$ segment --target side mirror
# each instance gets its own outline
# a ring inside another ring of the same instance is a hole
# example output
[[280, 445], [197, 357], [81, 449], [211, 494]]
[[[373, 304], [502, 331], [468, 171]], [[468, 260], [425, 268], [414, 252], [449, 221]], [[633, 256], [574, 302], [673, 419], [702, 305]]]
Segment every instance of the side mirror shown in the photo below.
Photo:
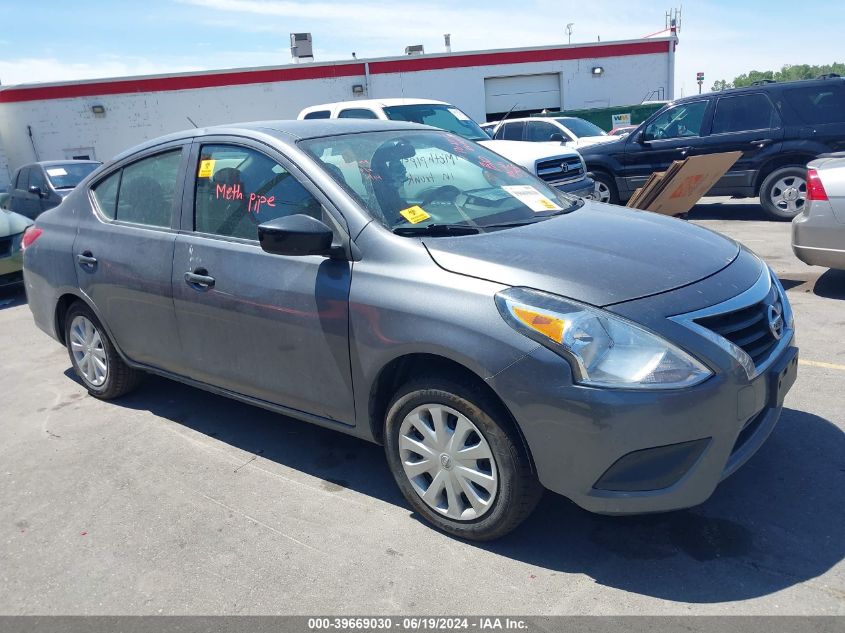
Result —
[[42, 198], [46, 197], [46, 193], [42, 192], [41, 188], [36, 185], [32, 185], [28, 187], [28, 192], [31, 194], [36, 195], [41, 198]]
[[643, 130], [637, 134], [634, 140], [639, 144], [644, 145], [649, 145], [650, 139], [646, 137], [645, 131]]
[[564, 138], [562, 134], [560, 133], [552, 133], [549, 138], [549, 141], [558, 142], [564, 142]]
[[336, 249], [332, 246], [333, 232], [326, 224], [310, 216], [298, 214], [273, 219], [259, 225], [258, 230], [260, 245], [264, 251], [273, 254], [295, 256], [318, 255], [331, 256]]

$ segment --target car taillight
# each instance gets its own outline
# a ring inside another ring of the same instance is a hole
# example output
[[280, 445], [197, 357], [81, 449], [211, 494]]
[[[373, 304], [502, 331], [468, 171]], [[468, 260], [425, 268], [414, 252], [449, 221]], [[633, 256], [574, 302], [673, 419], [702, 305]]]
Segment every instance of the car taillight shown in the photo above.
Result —
[[24, 250], [36, 241], [43, 233], [43, 229], [33, 226], [29, 226], [25, 231], [22, 238], [21, 245], [21, 250]]
[[816, 201], [827, 201], [828, 197], [822, 182], [816, 170], [812, 168], [809, 168], [807, 174], [807, 200]]

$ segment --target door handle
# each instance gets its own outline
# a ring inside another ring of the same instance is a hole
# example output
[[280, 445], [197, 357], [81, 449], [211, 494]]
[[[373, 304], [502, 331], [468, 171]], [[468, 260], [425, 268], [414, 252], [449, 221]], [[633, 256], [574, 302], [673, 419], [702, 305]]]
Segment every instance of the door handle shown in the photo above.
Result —
[[760, 140], [755, 140], [750, 142], [750, 145], [755, 146], [762, 147], [773, 142], [772, 139], [758, 139]]
[[198, 269], [193, 272], [189, 271], [184, 274], [185, 281], [192, 287], [198, 287], [202, 289], [208, 289], [213, 287], [215, 283], [215, 279], [212, 277], [207, 275], [207, 271], [204, 269]]
[[685, 147], [678, 148], [678, 149], [681, 155], [685, 155], [690, 152], [693, 148], [689, 146]]
[[77, 260], [80, 265], [85, 266], [95, 266], [97, 263], [97, 259], [93, 255], [91, 251], [85, 251], [77, 255]]

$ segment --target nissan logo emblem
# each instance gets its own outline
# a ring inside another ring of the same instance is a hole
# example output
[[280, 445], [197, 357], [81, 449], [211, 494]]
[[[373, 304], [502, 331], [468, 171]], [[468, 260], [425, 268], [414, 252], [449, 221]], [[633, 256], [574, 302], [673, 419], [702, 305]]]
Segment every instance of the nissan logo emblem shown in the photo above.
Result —
[[784, 323], [782, 313], [782, 308], [779, 303], [768, 306], [767, 315], [769, 329], [776, 340], [780, 340], [783, 334]]

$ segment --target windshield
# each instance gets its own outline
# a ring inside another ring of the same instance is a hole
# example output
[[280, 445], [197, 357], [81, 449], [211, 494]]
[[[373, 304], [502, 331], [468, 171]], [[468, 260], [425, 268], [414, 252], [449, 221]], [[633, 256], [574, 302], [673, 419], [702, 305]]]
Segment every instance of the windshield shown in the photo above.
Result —
[[300, 146], [320, 162], [331, 176], [357, 199], [372, 217], [389, 229], [402, 234], [442, 231], [446, 228], [465, 232], [480, 232], [539, 221], [574, 209], [581, 205], [580, 199], [558, 191], [492, 151], [454, 135], [435, 131], [387, 131], [333, 136], [301, 141]]
[[479, 127], [477, 123], [456, 107], [443, 104], [415, 104], [385, 107], [384, 111], [389, 120], [404, 121], [430, 125], [459, 135], [467, 139], [475, 141], [484, 140], [490, 140], [489, 136]]
[[77, 185], [100, 165], [100, 163], [63, 163], [46, 165], [44, 169], [50, 182], [54, 189], [72, 189]]
[[556, 120], [566, 127], [577, 137], [602, 136], [607, 134], [604, 130], [590, 122], [579, 118], [570, 118], [557, 118]]

